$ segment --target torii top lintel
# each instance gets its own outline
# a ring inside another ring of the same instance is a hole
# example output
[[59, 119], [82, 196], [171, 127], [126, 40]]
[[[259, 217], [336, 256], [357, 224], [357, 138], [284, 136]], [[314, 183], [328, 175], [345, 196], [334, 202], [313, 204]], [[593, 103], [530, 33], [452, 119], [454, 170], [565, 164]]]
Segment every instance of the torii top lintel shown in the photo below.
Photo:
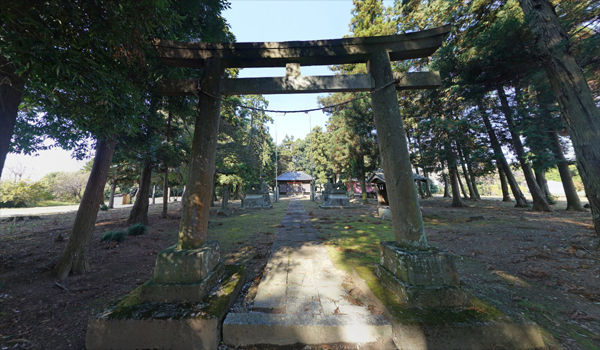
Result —
[[197, 68], [203, 68], [204, 60], [211, 57], [221, 58], [225, 67], [232, 68], [267, 67], [285, 67], [287, 63], [298, 63], [302, 66], [365, 63], [372, 53], [381, 50], [387, 50], [391, 61], [428, 57], [440, 47], [444, 38], [450, 31], [450, 24], [439, 27], [422, 31], [396, 35], [307, 41], [240, 43], [189, 43], [164, 40], [156, 40], [154, 44], [162, 61], [171, 66]]

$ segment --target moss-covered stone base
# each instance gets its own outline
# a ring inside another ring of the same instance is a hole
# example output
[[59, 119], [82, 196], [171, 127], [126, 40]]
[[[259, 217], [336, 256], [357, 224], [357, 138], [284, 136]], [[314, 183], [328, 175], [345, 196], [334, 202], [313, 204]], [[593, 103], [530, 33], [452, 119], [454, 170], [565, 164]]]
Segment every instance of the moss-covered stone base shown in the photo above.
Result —
[[197, 302], [203, 300], [209, 291], [214, 288], [224, 274], [224, 265], [221, 263], [215, 267], [213, 271], [202, 281], [194, 283], [157, 283], [152, 279], [143, 284], [140, 291], [140, 299], [144, 301], [180, 301]]
[[468, 295], [460, 287], [448, 285], [436, 286], [414, 286], [407, 284], [400, 280], [386, 268], [379, 264], [375, 264], [375, 272], [382, 284], [390, 291], [396, 294], [400, 303], [405, 304], [406, 307], [426, 307], [430, 308], [437, 307], [449, 307], [470, 306], [471, 301]]
[[375, 272], [375, 268], [365, 267], [356, 267], [354, 271], [354, 278], [368, 298], [372, 300], [392, 324], [394, 335], [394, 341], [398, 349], [424, 350], [445, 349], [541, 349], [545, 348], [538, 326], [534, 323], [515, 322], [494, 307], [475, 297], [469, 297], [470, 302], [469, 306], [453, 307], [413, 307], [401, 302], [396, 294], [389, 291], [380, 280]]
[[452, 255], [435, 249], [423, 250], [408, 249], [395, 242], [380, 242], [380, 264], [396, 276], [401, 281], [409, 285], [416, 286], [459, 286], [460, 281], [456, 267]]
[[89, 321], [86, 339], [86, 348], [91, 350], [96, 349], [217, 349], [220, 341], [222, 323], [228, 310], [234, 302], [246, 279], [246, 268], [242, 266], [224, 266], [225, 273], [220, 283], [201, 302], [150, 302], [144, 301], [140, 298], [141, 286], [132, 291], [116, 304]]
[[157, 259], [153, 276], [154, 283], [197, 283], [207, 278], [221, 261], [219, 243], [214, 242], [207, 242], [201, 247], [197, 249], [177, 249], [175, 245], [158, 253]]

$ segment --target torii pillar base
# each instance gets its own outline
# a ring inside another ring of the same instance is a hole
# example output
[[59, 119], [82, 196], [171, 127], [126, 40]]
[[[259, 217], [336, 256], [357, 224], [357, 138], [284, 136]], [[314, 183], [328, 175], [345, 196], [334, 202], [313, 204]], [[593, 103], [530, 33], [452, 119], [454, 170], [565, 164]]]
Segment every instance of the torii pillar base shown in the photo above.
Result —
[[452, 255], [432, 248], [425, 251], [421, 251], [400, 247], [394, 242], [381, 242], [380, 247], [381, 260], [380, 264], [376, 264], [375, 272], [384, 286], [394, 293], [405, 306], [421, 308], [454, 307], [471, 306], [471, 300], [467, 293], [460, 288], [460, 281]]

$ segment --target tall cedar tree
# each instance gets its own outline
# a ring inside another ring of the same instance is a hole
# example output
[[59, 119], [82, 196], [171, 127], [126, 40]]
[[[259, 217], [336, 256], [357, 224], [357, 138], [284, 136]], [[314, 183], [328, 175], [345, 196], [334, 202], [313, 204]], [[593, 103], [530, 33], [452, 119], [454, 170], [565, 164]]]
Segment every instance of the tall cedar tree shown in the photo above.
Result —
[[571, 136], [587, 197], [590, 203], [596, 234], [600, 235], [600, 111], [596, 105], [590, 89], [579, 65], [572, 52], [572, 46], [565, 30], [562, 26], [552, 5], [546, 0], [518, 0], [528, 20], [529, 27], [536, 40], [536, 45], [541, 62], [547, 74], [561, 110], [561, 115]]

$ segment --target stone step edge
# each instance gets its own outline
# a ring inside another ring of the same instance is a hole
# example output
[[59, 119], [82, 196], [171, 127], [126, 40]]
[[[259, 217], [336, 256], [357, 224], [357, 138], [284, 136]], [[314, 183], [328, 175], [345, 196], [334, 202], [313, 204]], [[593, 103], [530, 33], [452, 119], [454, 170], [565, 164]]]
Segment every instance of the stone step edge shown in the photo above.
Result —
[[223, 343], [232, 346], [246, 346], [259, 344], [282, 345], [287, 345], [299, 343], [304, 344], [360, 343], [371, 343], [392, 344], [392, 326], [382, 315], [319, 315], [297, 314], [268, 314], [256, 312], [250, 313], [229, 313], [223, 324]]

